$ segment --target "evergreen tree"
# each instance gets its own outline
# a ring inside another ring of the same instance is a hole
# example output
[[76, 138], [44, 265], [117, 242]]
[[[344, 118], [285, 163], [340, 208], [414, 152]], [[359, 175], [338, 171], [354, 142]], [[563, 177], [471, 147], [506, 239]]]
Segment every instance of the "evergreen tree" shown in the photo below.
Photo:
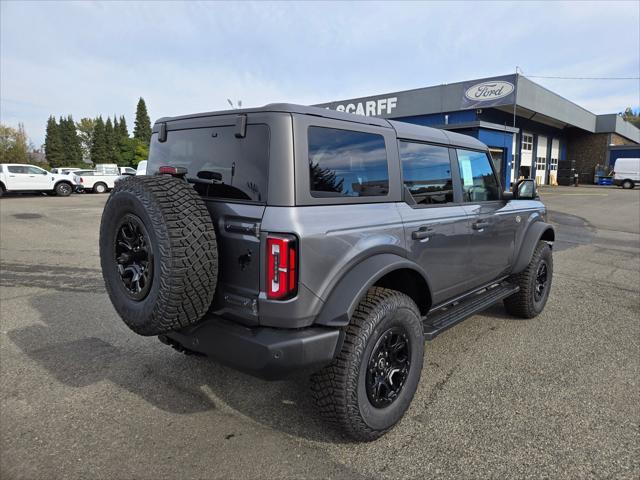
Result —
[[75, 123], [71, 115], [66, 118], [60, 117], [59, 130], [62, 141], [64, 157], [63, 161], [66, 166], [82, 166], [82, 154], [81, 143], [77, 133]]
[[129, 134], [126, 122], [124, 115], [123, 114], [120, 118], [119, 128], [120, 130], [120, 134], [121, 138], [129, 138]]
[[59, 126], [53, 116], [50, 116], [47, 123], [45, 138], [45, 154], [47, 161], [52, 168], [63, 166], [64, 156], [63, 145]]
[[108, 163], [108, 154], [105, 133], [105, 124], [101, 116], [96, 119], [95, 123], [92, 142], [91, 153], [91, 161], [95, 164]]
[[151, 137], [151, 124], [144, 99], [141, 97], [138, 102], [136, 111], [136, 115], [134, 129], [134, 137], [147, 145], [149, 145]]
[[116, 130], [117, 142], [116, 150], [117, 148], [118, 164], [121, 166], [129, 166], [133, 165], [133, 154], [129, 152], [132, 150], [128, 131], [126, 123], [125, 117], [121, 116]]
[[106, 145], [107, 157], [107, 163], [116, 163], [115, 153], [116, 143], [115, 135], [113, 126], [110, 116], [105, 123], [105, 130], [104, 128]]

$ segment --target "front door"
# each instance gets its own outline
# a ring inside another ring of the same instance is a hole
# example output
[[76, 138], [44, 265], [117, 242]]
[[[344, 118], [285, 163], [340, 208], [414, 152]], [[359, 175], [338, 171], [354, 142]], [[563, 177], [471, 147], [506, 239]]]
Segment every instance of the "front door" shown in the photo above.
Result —
[[51, 175], [43, 169], [35, 166], [26, 166], [27, 170], [27, 182], [30, 189], [37, 190], [47, 190], [53, 188], [53, 183], [51, 179]]
[[456, 149], [461, 181], [464, 208], [469, 217], [471, 228], [469, 239], [470, 260], [467, 271], [473, 288], [494, 280], [507, 272], [513, 262], [515, 236], [518, 223], [517, 216], [501, 195], [501, 187], [491, 163], [489, 156], [484, 152]]
[[459, 182], [459, 177], [452, 167], [449, 150], [445, 147], [406, 141], [399, 141], [399, 148], [406, 202], [397, 204], [403, 220], [406, 242], [410, 258], [420, 265], [427, 273], [433, 294], [432, 303], [436, 304], [460, 294], [467, 290], [468, 278], [468, 245], [470, 230], [469, 222], [464, 207], [460, 205], [459, 192], [454, 190], [454, 182]]

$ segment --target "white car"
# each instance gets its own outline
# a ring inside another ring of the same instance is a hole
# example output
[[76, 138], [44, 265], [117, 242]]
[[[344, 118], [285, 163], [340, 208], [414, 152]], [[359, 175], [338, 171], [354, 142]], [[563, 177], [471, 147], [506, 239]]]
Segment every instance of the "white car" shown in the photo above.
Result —
[[72, 173], [76, 171], [82, 170], [81, 168], [69, 167], [57, 167], [59, 168], [55, 168], [51, 169], [51, 173], [54, 174], [62, 174], [66, 175], [70, 173]]
[[94, 193], [105, 193], [114, 187], [116, 179], [120, 178], [116, 175], [103, 174], [100, 172], [93, 170], [81, 170], [73, 173], [77, 184], [77, 191], [91, 191]]
[[136, 169], [135, 169], [131, 167], [119, 167], [120, 173], [122, 175], [136, 175]]
[[640, 158], [619, 158], [615, 161], [613, 176], [613, 183], [616, 185], [621, 186], [625, 189], [633, 189], [636, 184], [640, 184]]
[[146, 175], [147, 169], [147, 165], [148, 161], [147, 160], [143, 160], [138, 163], [135, 175]]
[[41, 192], [54, 193], [60, 196], [68, 196], [73, 192], [76, 186], [73, 175], [54, 174], [34, 165], [22, 164], [0, 164], [0, 196], [6, 192]]

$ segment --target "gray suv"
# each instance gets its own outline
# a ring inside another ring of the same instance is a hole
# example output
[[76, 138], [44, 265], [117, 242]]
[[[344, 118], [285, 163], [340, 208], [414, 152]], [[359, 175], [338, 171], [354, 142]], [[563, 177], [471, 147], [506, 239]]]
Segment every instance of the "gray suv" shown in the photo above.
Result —
[[422, 370], [425, 341], [500, 300], [511, 315], [532, 319], [543, 310], [551, 288], [553, 228], [546, 221], [546, 208], [538, 201], [533, 180], [521, 180], [510, 193], [503, 191], [486, 146], [472, 137], [415, 125], [309, 107], [275, 103], [261, 108], [161, 118], [154, 125], [146, 176], [131, 177], [118, 181], [105, 206], [100, 231], [100, 254], [106, 289], [117, 312], [135, 333], [157, 337], [181, 352], [208, 355], [236, 368], [269, 380], [297, 372], [311, 373], [313, 396], [321, 413], [354, 439], [374, 440], [399, 422], [414, 396]]

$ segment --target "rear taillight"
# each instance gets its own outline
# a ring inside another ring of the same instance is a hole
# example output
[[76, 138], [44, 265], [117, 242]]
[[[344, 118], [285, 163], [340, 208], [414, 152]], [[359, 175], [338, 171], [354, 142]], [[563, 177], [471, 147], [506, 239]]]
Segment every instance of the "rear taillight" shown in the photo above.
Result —
[[187, 172], [187, 169], [183, 167], [165, 166], [161, 166], [158, 170], [159, 175], [160, 174], [167, 174], [176, 177], [180, 177], [180, 178], [185, 176]]
[[296, 296], [297, 290], [297, 241], [294, 236], [286, 235], [270, 235], [267, 237], [266, 268], [267, 273], [266, 282], [267, 299], [283, 300]]
[[80, 177], [80, 183], [84, 183], [83, 177]]

